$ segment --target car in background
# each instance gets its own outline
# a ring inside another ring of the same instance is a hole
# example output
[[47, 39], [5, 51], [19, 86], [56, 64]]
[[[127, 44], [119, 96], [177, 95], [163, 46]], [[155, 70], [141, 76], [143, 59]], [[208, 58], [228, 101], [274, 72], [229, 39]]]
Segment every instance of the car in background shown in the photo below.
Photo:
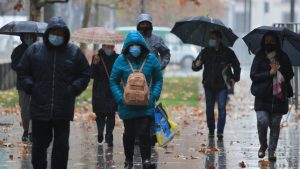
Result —
[[[190, 69], [192, 64], [192, 62], [198, 55], [200, 51], [200, 47], [198, 46], [187, 44], [182, 43], [182, 42], [178, 37], [171, 33], [170, 34], [171, 28], [167, 27], [153, 27], [153, 33], [161, 37], [170, 50], [171, 55], [170, 64], [175, 64], [181, 66], [181, 68], [186, 69]], [[116, 31], [120, 32], [124, 37], [125, 38], [130, 31], [135, 30], [136, 30], [136, 26], [131, 26], [129, 27], [118, 27], [117, 26]], [[121, 47], [116, 47], [119, 48]]]

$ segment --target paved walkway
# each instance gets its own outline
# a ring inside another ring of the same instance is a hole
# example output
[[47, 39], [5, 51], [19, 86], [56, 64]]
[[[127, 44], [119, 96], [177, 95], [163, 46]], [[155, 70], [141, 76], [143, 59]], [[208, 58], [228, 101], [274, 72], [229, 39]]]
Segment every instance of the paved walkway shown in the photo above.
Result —
[[[205, 110], [203, 98], [200, 98], [201, 105], [198, 110], [185, 107], [173, 107], [171, 111], [175, 121], [179, 122], [180, 126], [180, 135], [171, 143], [167, 149], [156, 147], [153, 151], [153, 160], [157, 165], [157, 169], [234, 169], [241, 168], [240, 163], [244, 162], [245, 168], [254, 169], [262, 168], [291, 169], [300, 169], [299, 158], [300, 146], [299, 127], [300, 123], [296, 118], [296, 112], [292, 112], [288, 121], [282, 128], [278, 145], [277, 155], [278, 159], [276, 163], [269, 163], [266, 158], [262, 161], [256, 157], [259, 146], [256, 125], [256, 117], [253, 108], [253, 98], [249, 92], [248, 81], [242, 81], [237, 85], [235, 95], [230, 97], [230, 103], [227, 108], [228, 112], [224, 141], [217, 141], [217, 139], [208, 139], [204, 111]], [[84, 115], [77, 118], [71, 125], [70, 150], [69, 163], [68, 165], [70, 169], [109, 169], [114, 168], [118, 169], [123, 167], [124, 157], [122, 142], [122, 123], [118, 121], [116, 127], [115, 134], [114, 147], [100, 146], [96, 145], [96, 126], [89, 116]], [[24, 146], [16, 142], [20, 140], [21, 132], [18, 115], [3, 112], [0, 118], [0, 139], [6, 143], [13, 143], [15, 147], [0, 146], [0, 169], [31, 169], [30, 158], [31, 160], [30, 152], [24, 151]], [[140, 169], [140, 158], [137, 154], [136, 159], [135, 169]], [[4, 126], [3, 123], [13, 123], [13, 125]], [[85, 111], [90, 111], [87, 107]], [[29, 146], [26, 150], [30, 150]]]

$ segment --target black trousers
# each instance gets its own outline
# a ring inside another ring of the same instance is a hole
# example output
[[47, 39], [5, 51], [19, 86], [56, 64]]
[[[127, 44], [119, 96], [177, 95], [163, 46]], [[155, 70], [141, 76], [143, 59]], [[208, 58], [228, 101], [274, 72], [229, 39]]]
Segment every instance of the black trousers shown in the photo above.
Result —
[[47, 169], [47, 149], [52, 140], [53, 136], [54, 136], [52, 152], [51, 163], [51, 169], [67, 169], [68, 158], [69, 148], [70, 120], [56, 120], [44, 121], [32, 120], [32, 136], [33, 140], [32, 147], [32, 163], [34, 169]]
[[152, 121], [152, 117], [139, 117], [141, 118], [136, 118], [132, 119], [124, 120], [124, 126], [123, 143], [126, 159], [126, 161], [131, 162], [133, 161], [134, 149], [135, 139], [136, 135], [139, 139], [139, 145], [142, 159], [143, 163], [146, 159], [150, 160], [151, 154], [151, 143], [150, 130], [150, 126]]
[[112, 142], [113, 142], [113, 132], [115, 125], [115, 113], [109, 113], [107, 114], [97, 114], [96, 120], [98, 131], [99, 134], [103, 135], [104, 129], [106, 125], [106, 128], [105, 141], [109, 143]]

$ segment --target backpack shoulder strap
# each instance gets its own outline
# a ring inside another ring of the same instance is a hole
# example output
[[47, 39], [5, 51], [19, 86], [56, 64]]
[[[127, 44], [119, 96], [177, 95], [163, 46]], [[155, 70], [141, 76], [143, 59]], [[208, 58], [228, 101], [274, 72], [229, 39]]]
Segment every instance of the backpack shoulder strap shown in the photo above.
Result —
[[140, 74], [141, 73], [146, 62], [148, 57], [148, 54], [145, 58], [141, 67], [139, 70]]
[[124, 56], [127, 61], [128, 62], [130, 67], [132, 71], [132, 72], [136, 72], [135, 71], [131, 63], [128, 58]]

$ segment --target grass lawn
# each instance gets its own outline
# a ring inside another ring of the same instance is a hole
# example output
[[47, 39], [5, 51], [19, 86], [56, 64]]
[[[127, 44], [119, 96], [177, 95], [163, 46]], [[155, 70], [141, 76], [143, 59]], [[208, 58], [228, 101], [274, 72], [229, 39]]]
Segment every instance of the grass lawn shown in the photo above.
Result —
[[[199, 102], [199, 87], [198, 82], [199, 84], [199, 78], [197, 77], [169, 77], [164, 79], [164, 84], [162, 93], [161, 98], [161, 100], [165, 101], [168, 106], [197, 106]], [[16, 89], [9, 89], [11, 90], [0, 91], [0, 105], [6, 108], [10, 108], [15, 106], [18, 102], [18, 95]], [[91, 105], [92, 89], [92, 82], [90, 82], [90, 84], [87, 89], [87, 90], [82, 93], [77, 99], [76, 105], [78, 106], [85, 105]]]

